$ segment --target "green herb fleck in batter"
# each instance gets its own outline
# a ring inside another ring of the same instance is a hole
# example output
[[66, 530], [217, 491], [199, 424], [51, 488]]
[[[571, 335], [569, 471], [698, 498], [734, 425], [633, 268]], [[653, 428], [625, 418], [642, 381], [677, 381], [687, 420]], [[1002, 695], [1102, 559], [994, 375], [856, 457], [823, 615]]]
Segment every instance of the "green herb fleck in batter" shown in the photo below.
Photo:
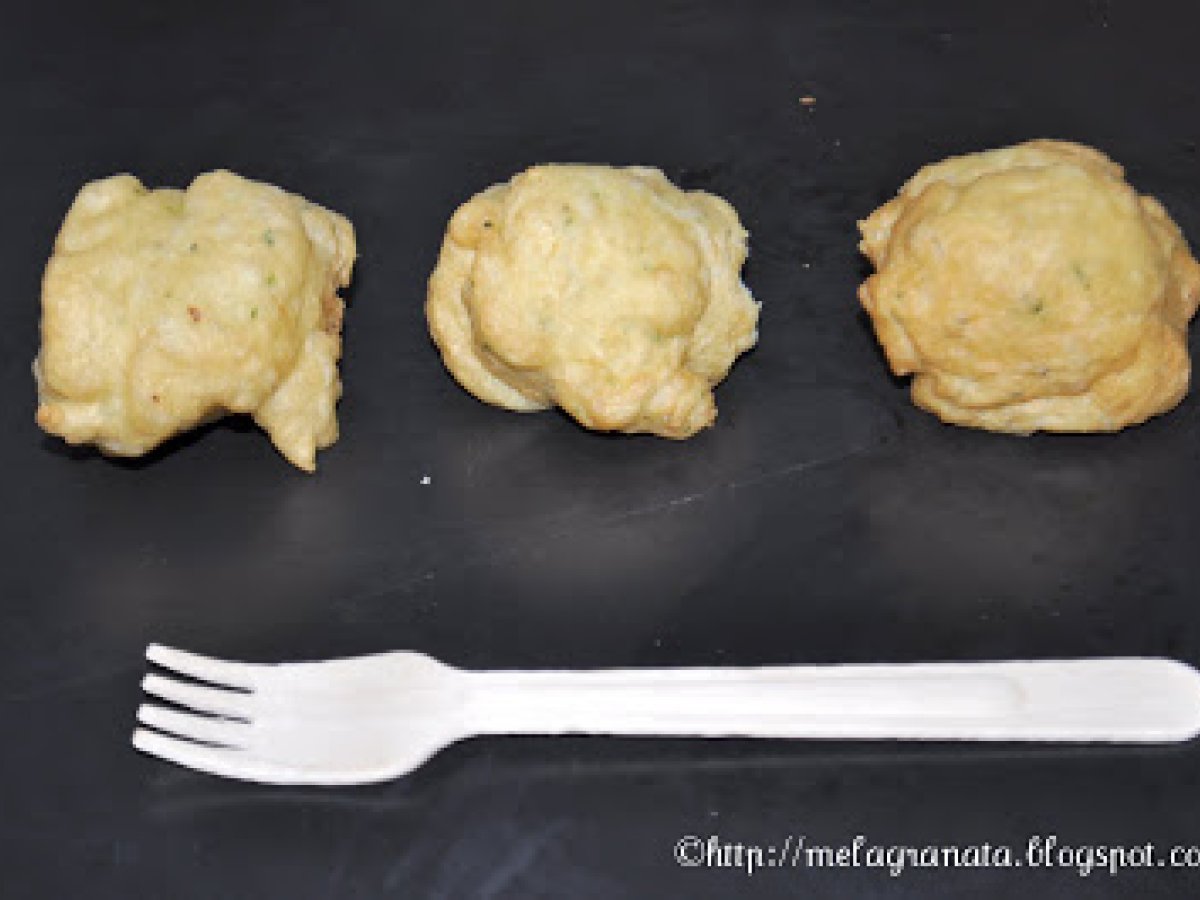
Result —
[[1077, 262], [1072, 264], [1072, 271], [1085, 289], [1090, 289], [1091, 282], [1085, 271], [1080, 263]]

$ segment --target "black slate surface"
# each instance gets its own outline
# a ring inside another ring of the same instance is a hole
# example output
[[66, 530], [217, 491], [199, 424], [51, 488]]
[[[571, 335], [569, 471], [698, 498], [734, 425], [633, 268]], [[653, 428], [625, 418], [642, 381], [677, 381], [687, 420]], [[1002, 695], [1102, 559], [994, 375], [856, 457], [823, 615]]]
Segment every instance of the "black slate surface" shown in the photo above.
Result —
[[[1200, 612], [1195, 565], [1200, 516], [1200, 395], [1168, 416], [1115, 436], [1010, 438], [948, 428], [908, 404], [905, 386], [889, 377], [853, 294], [865, 271], [853, 226], [925, 161], [1043, 135], [1091, 142], [1120, 160], [1139, 189], [1160, 197], [1188, 235], [1200, 236], [1200, 62], [1193, 47], [1200, 18], [1193, 3], [1037, 2], [554, 3], [120, 3], [36, 3], [8, 9], [0, 33], [0, 166], [5, 182], [0, 251], [7, 296], [0, 308], [0, 547], [0, 893], [5, 897], [498, 897], [1196, 897], [1200, 870], [1153, 868], [1081, 876], [1073, 869], [781, 869], [680, 868], [672, 848], [685, 834], [742, 844], [808, 844], [1011, 845], [1020, 855], [1033, 834], [1071, 845], [1200, 845], [1200, 749], [492, 738], [459, 744], [404, 781], [356, 789], [277, 789], [220, 781], [136, 754], [129, 745], [145, 643], [156, 640], [217, 655], [273, 662], [412, 647], [468, 667], [581, 667], [1163, 654], [1200, 664]], [[81, 183], [119, 171], [175, 186], [215, 166], [283, 185], [350, 216], [362, 250], [347, 316], [343, 436], [311, 478], [289, 469], [258, 431], [236, 421], [207, 428], [138, 463], [115, 463], [46, 438], [33, 425], [39, 277], [61, 217]], [[521, 416], [481, 406], [447, 378], [423, 328], [424, 287], [449, 213], [473, 192], [540, 160], [658, 165], [681, 184], [723, 194], [737, 207], [753, 238], [746, 279], [763, 306], [760, 343], [719, 389], [719, 425], [688, 443], [588, 435], [558, 413]]]

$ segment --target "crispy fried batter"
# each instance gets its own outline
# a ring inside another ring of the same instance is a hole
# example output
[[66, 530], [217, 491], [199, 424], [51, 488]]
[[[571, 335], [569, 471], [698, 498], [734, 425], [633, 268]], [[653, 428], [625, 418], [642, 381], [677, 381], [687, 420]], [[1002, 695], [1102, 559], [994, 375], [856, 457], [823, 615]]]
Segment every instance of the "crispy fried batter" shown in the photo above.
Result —
[[679, 191], [657, 169], [545, 164], [472, 197], [452, 217], [437, 266], [430, 279], [426, 310], [431, 332], [449, 371], [464, 388], [485, 402], [524, 412], [559, 405], [587, 428], [687, 438], [713, 422], [717, 413], [711, 388], [726, 375], [735, 358], [755, 343], [758, 307], [737, 275], [746, 256], [746, 233], [729, 203], [708, 193]]
[[913, 374], [912, 401], [948, 422], [1003, 432], [1062, 431], [1113, 431], [1173, 408], [1186, 393], [1190, 372], [1185, 330], [1200, 301], [1200, 269], [1180, 231], [1155, 199], [1139, 195], [1124, 181], [1122, 168], [1096, 150], [1070, 143], [1044, 140], [946, 160], [923, 168], [890, 201], [861, 223], [861, 249], [877, 269], [858, 293], [895, 374]]
[[33, 365], [39, 393], [38, 425], [73, 444], [92, 443], [113, 456], [140, 456], [176, 433], [228, 413], [250, 413], [289, 462], [309, 472], [315, 468], [315, 451], [335, 442], [338, 432], [334, 408], [341, 390], [338, 372], [342, 302], [335, 291], [348, 283], [355, 256], [354, 230], [345, 218], [271, 186], [220, 171], [198, 176], [187, 190], [147, 190], [134, 176], [118, 175], [84, 186], [67, 215], [45, 273], [42, 294], [41, 350]]

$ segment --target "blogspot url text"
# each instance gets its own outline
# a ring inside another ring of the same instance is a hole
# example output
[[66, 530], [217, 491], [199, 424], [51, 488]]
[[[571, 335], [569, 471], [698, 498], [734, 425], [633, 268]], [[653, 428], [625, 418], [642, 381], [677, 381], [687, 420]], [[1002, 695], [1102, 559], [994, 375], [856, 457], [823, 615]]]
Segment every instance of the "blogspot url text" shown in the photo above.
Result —
[[918, 846], [872, 842], [862, 833], [843, 843], [819, 843], [802, 834], [787, 835], [777, 842], [747, 842], [730, 839], [720, 834], [698, 835], [688, 834], [679, 838], [674, 845], [674, 860], [682, 868], [738, 870], [749, 876], [764, 870], [787, 868], [859, 868], [885, 870], [890, 877], [899, 877], [909, 870], [974, 868], [1067, 870], [1083, 878], [1099, 873], [1116, 875], [1125, 870], [1153, 868], [1200, 869], [1200, 847], [1180, 845], [1163, 848], [1149, 842], [1135, 845], [1071, 844], [1054, 834], [1030, 835], [1023, 845], [982, 843], [962, 845], [947, 844]]

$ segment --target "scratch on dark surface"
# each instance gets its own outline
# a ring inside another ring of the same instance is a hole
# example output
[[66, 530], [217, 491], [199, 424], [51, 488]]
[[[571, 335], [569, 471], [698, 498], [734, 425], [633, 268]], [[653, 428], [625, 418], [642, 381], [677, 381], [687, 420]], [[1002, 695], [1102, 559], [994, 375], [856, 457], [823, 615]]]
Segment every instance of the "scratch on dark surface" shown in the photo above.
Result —
[[[683, 495], [642, 507], [631, 509], [608, 515], [597, 520], [595, 524], [602, 527], [629, 519], [651, 515], [702, 500], [719, 492], [730, 492], [756, 486], [785, 476], [847, 460], [862, 453], [865, 448], [857, 448], [848, 453], [844, 453], [820, 459], [792, 463], [759, 475], [732, 481], [697, 492]], [[561, 535], [556, 532], [550, 539]]]
[[[482, 564], [497, 562], [525, 553], [536, 552], [547, 544], [577, 531], [580, 527], [605, 528], [633, 519], [646, 517], [675, 510], [709, 498], [717, 494], [752, 488], [787, 476], [839, 463], [856, 457], [874, 448], [874, 444], [867, 442], [846, 452], [841, 452], [821, 458], [795, 462], [755, 475], [718, 484], [702, 490], [683, 494], [639, 507], [635, 507], [607, 514], [586, 522], [574, 520], [545, 534], [533, 546], [523, 543], [500, 550], [467, 556], [453, 561], [453, 566], [456, 571]], [[416, 575], [394, 582], [386, 587], [343, 600], [337, 605], [344, 609], [404, 591], [435, 578], [445, 565], [437, 564]]]
[[111, 860], [112, 868], [116, 869], [134, 864], [138, 861], [138, 848], [136, 842], [127, 842], [118, 837], [111, 842]]
[[348, 869], [358, 843], [359, 835], [359, 828], [353, 828], [343, 831], [341, 836], [335, 847], [332, 860], [325, 883], [327, 896], [337, 896], [335, 889], [341, 884], [344, 874]]
[[517, 846], [486, 880], [480, 887], [477, 896], [484, 898], [494, 898], [511, 885], [534, 863], [541, 852], [564, 828], [564, 822], [555, 822], [520, 842]]

